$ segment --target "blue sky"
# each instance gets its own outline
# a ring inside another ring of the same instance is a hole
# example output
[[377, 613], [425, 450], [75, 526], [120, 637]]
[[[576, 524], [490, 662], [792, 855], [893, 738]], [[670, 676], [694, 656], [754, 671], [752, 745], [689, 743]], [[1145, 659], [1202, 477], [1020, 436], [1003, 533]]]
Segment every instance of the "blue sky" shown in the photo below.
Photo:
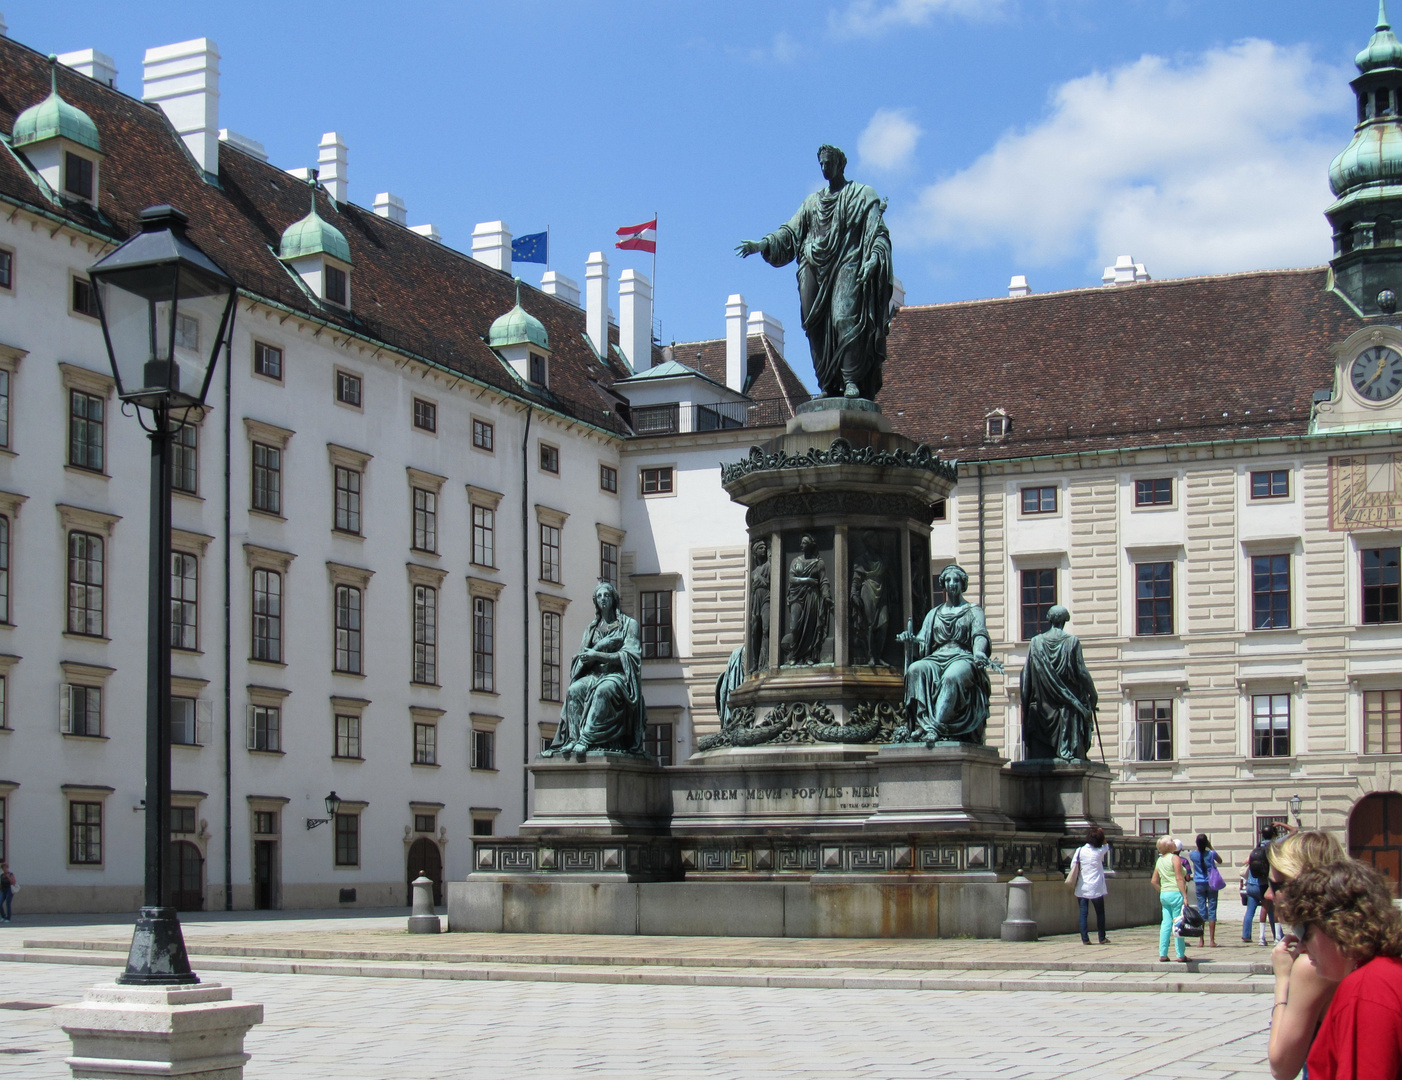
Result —
[[[313, 166], [321, 133], [337, 130], [349, 146], [350, 199], [367, 207], [386, 189], [406, 199], [411, 224], [436, 223], [448, 245], [468, 250], [474, 222], [504, 219], [517, 235], [551, 227], [552, 268], [581, 282], [587, 252], [605, 249], [615, 283], [622, 268], [652, 269], [649, 255], [612, 250], [614, 229], [659, 215], [657, 320], [662, 341], [722, 336], [724, 301], [733, 291], [784, 322], [793, 363], [811, 384], [792, 271], [734, 257], [733, 245], [778, 226], [819, 183], [815, 147], [829, 141], [848, 151], [850, 174], [888, 197], [896, 270], [913, 304], [1003, 295], [1011, 274], [1026, 273], [1035, 292], [1095, 285], [1116, 254], [1132, 254], [1155, 278], [1321, 263], [1328, 258], [1326, 166], [1351, 135], [1350, 60], [1370, 35], [1377, 11], [1371, 0], [721, 0], [664, 3], [534, 0], [494, 3], [123, 3], [72, 0], [62, 5], [1, 6], [12, 37], [44, 52], [96, 48], [116, 58], [119, 88], [139, 96], [143, 49], [205, 35], [221, 50], [221, 124], [260, 141], [280, 167]], [[526, 266], [521, 275], [536, 282], [543, 267]]]

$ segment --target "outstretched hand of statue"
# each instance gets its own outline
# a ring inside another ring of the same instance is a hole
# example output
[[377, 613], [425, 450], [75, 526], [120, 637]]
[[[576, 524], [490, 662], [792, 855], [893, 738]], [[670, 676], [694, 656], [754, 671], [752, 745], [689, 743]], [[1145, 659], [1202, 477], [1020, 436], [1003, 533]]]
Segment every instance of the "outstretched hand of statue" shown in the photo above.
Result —
[[751, 240], [742, 240], [736, 247], [736, 254], [743, 258], [760, 252], [761, 248], [759, 243]]

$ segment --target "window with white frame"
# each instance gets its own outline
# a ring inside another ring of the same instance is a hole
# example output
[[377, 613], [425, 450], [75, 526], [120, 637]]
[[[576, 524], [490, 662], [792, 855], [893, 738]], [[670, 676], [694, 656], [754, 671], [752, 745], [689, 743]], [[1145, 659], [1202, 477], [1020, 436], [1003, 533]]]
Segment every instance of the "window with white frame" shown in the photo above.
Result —
[[670, 658], [673, 650], [672, 589], [653, 591], [643, 591], [639, 593], [640, 631], [643, 658]]
[[412, 549], [430, 553], [437, 553], [437, 507], [438, 495], [435, 491], [414, 487], [412, 491], [413, 516]]
[[1286, 469], [1270, 470], [1252, 471], [1249, 478], [1250, 488], [1250, 498], [1254, 500], [1275, 499], [1284, 499], [1289, 497], [1290, 491], [1289, 481], [1290, 471]]
[[561, 529], [553, 525], [541, 523], [539, 528], [540, 536], [540, 580], [557, 584], [561, 582]]
[[1021, 504], [1021, 511], [1022, 515], [1056, 514], [1057, 510], [1057, 488], [1053, 486], [1034, 486], [1022, 488], [1020, 492]]
[[477, 565], [488, 567], [495, 567], [495, 511], [485, 506], [472, 505], [473, 532], [472, 543], [472, 562]]
[[198, 558], [191, 553], [173, 550], [171, 556], [171, 645], [175, 650], [198, 651]]
[[1166, 761], [1173, 759], [1173, 700], [1168, 698], [1135, 700], [1134, 704], [1135, 712], [1135, 737], [1136, 759], [1143, 762]]
[[361, 502], [362, 474], [358, 470], [338, 465], [334, 470], [335, 489], [334, 506], [334, 527], [336, 531], [359, 535], [361, 531]]
[[673, 765], [674, 725], [669, 722], [650, 723], [646, 725], [645, 740], [645, 751], [656, 759], [661, 766], [669, 766]]
[[251, 577], [252, 594], [251, 601], [251, 659], [275, 663], [283, 663], [282, 632], [282, 588], [283, 576], [279, 571], [265, 568], [255, 568]]
[[1402, 754], [1402, 688], [1388, 688], [1363, 691], [1364, 752], [1368, 754]]
[[606, 541], [600, 541], [600, 580], [605, 581], [617, 588], [619, 584], [619, 550], [617, 544]]
[[252, 445], [252, 479], [251, 502], [252, 509], [275, 515], [282, 515], [282, 451], [277, 447], [254, 441]]
[[1291, 752], [1290, 725], [1290, 695], [1286, 693], [1253, 694], [1251, 698], [1252, 724], [1252, 756], [1260, 758], [1267, 757], [1289, 757]]
[[253, 345], [253, 369], [255, 374], [280, 382], [283, 378], [283, 362], [284, 354], [281, 348], [261, 342], [255, 341]]
[[335, 626], [334, 670], [339, 673], [362, 674], [362, 590], [352, 585], [337, 584], [335, 588]]
[[347, 812], [343, 809], [334, 816], [335, 843], [334, 850], [334, 862], [337, 867], [358, 867], [360, 863], [360, 813], [353, 811]]
[[335, 378], [335, 397], [337, 402], [357, 408], [362, 406], [362, 381], [360, 377], [351, 373], [341, 370], [337, 370]]
[[282, 709], [280, 705], [254, 703], [248, 706], [248, 743], [247, 748], [251, 751], [277, 753], [282, 752], [281, 741]]
[[69, 863], [73, 865], [101, 865], [103, 861], [103, 801], [75, 799], [69, 800]]
[[437, 684], [437, 657], [438, 591], [434, 586], [416, 583], [413, 587], [413, 682], [425, 684]]
[[1050, 609], [1057, 604], [1057, 585], [1055, 568], [1021, 569], [1020, 576], [1021, 598], [1021, 628], [1023, 640], [1028, 640], [1050, 628], [1049, 615]]
[[495, 771], [495, 730], [474, 727], [472, 734], [473, 738], [471, 768], [477, 770]]
[[472, 687], [474, 691], [495, 692], [494, 664], [495, 614], [495, 599], [483, 596], [473, 596], [472, 601], [473, 612], [472, 635]]
[[1251, 555], [1252, 628], [1257, 630], [1289, 628], [1291, 624], [1290, 556], [1286, 554]]
[[105, 459], [105, 400], [100, 396], [72, 388], [69, 395], [70, 402], [69, 419], [69, 457], [68, 464], [76, 468], [97, 472], [103, 472]]
[[104, 633], [104, 563], [105, 547], [104, 538], [93, 533], [75, 530], [68, 533], [68, 580], [67, 629], [69, 633], [87, 636], [102, 637]]
[[198, 702], [195, 698], [173, 695], [170, 700], [171, 710], [170, 715], [171, 741], [173, 745], [186, 746], [199, 746], [197, 713]]
[[61, 730], [65, 735], [100, 739], [103, 735], [103, 686], [69, 682], [61, 686]]
[[559, 612], [544, 610], [541, 614], [541, 700], [552, 702], [561, 702], [562, 684], [562, 618]]
[[1362, 592], [1362, 623], [1367, 624], [1384, 624], [1402, 621], [1402, 557], [1402, 548], [1394, 547], [1360, 549]]
[[472, 424], [472, 444], [474, 448], [490, 453], [494, 451], [494, 425], [486, 421], [473, 417]]
[[193, 495], [198, 493], [198, 439], [199, 427], [193, 422], [182, 423], [174, 432], [171, 441], [171, 455], [170, 462], [172, 489], [177, 492]]
[[1136, 634], [1141, 636], [1160, 635], [1172, 635], [1174, 631], [1173, 592], [1173, 561], [1168, 561], [1136, 563], [1134, 567], [1135, 574]]
[[11, 623], [10, 600], [10, 519], [7, 515], [0, 515], [0, 623]]
[[333, 715], [334, 733], [333, 758], [350, 760], [362, 760], [361, 733], [362, 716], [357, 713], [336, 711]]
[[438, 724], [429, 721], [417, 720], [413, 723], [414, 735], [414, 743], [413, 764], [418, 765], [438, 765], [437, 742]]

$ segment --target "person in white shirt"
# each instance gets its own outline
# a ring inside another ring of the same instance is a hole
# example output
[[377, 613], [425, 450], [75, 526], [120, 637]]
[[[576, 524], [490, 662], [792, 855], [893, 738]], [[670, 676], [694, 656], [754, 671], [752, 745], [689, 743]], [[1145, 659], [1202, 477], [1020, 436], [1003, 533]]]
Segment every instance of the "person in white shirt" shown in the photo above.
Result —
[[1089, 908], [1093, 905], [1096, 915], [1099, 944], [1107, 944], [1104, 898], [1108, 891], [1106, 880], [1105, 862], [1109, 851], [1103, 829], [1093, 825], [1086, 831], [1086, 842], [1073, 854], [1068, 882], [1074, 884], [1074, 891], [1079, 903], [1079, 928], [1083, 944], [1090, 945], [1088, 920]]

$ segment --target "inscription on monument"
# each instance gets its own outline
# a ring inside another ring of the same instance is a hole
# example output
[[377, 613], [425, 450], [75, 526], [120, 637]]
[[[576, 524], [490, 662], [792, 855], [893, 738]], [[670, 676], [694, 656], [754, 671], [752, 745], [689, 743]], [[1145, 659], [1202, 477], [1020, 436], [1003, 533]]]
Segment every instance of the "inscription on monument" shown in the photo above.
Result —
[[792, 787], [784, 786], [762, 787], [712, 787], [689, 789], [685, 792], [685, 802], [695, 804], [740, 801], [756, 803], [808, 802], [812, 800], [836, 802], [838, 809], [873, 809], [879, 803], [879, 785], [856, 785], [834, 786], [813, 785]]

